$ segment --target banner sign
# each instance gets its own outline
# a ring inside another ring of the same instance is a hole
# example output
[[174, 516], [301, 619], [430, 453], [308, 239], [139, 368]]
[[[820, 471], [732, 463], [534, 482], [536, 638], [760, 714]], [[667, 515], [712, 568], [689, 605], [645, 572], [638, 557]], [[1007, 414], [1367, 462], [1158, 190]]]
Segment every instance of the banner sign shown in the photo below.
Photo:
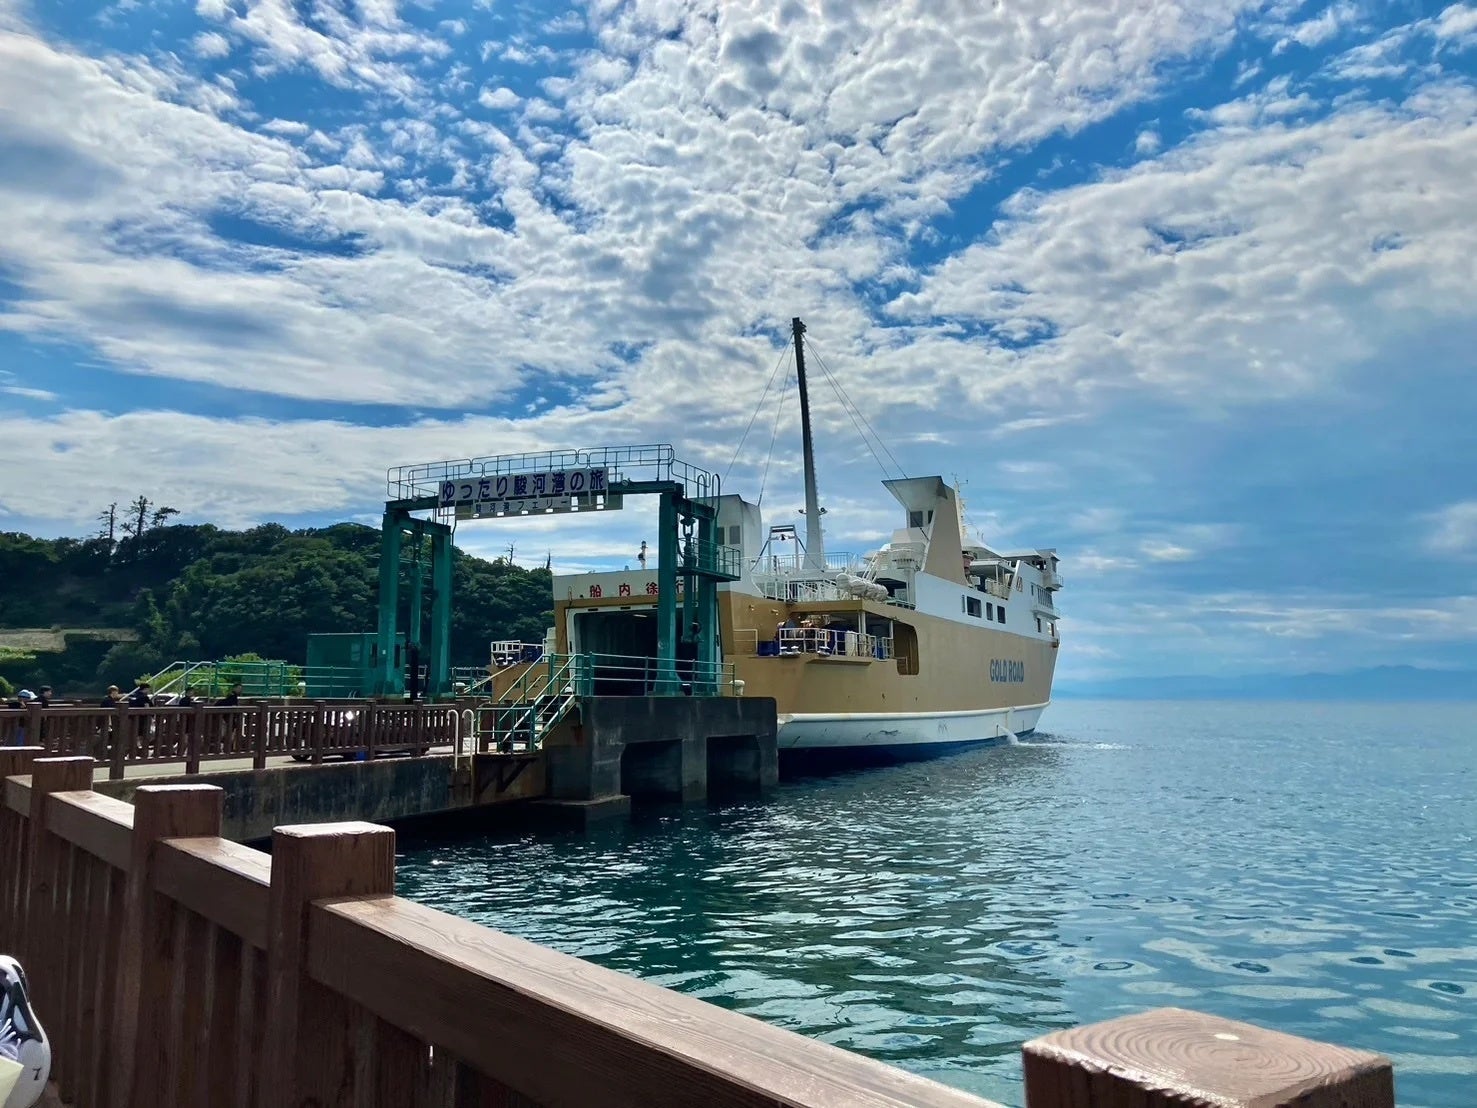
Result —
[[545, 472], [468, 477], [441, 481], [439, 492], [439, 507], [454, 508], [459, 519], [539, 512], [559, 512], [620, 507], [619, 498], [608, 497], [607, 467], [592, 467]]

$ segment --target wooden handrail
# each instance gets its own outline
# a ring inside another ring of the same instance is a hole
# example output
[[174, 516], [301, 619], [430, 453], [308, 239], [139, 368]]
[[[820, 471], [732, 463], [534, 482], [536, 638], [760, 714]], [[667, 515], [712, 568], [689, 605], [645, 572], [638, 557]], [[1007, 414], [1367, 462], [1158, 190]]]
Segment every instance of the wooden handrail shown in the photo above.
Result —
[[220, 838], [171, 839], [163, 844], [156, 862], [155, 890], [262, 951], [267, 948], [267, 894], [270, 884], [271, 856]]
[[[219, 838], [222, 790], [199, 784], [140, 786], [134, 807], [90, 793], [91, 759], [48, 759], [12, 749], [0, 751], [0, 783], [19, 804], [0, 806], [0, 950], [19, 956], [30, 974], [39, 1015], [52, 1034], [57, 1091], [74, 1108], [140, 1108], [160, 1102], [262, 1108], [308, 1103], [449, 1108], [459, 1104], [714, 1106], [999, 1108], [970, 1094], [394, 896], [394, 832], [365, 823], [278, 828], [271, 856]], [[1047, 1035], [1022, 1047], [1028, 1108], [1092, 1108], [1119, 1103], [1159, 1108], [1187, 1105], [1393, 1108], [1393, 1073], [1388, 1059], [1191, 1012], [1165, 1009]]]
[[378, 704], [371, 701], [271, 704], [162, 706], [149, 708], [82, 706], [14, 709], [0, 708], [0, 749], [11, 747], [21, 737], [51, 755], [87, 755], [108, 766], [110, 779], [121, 779], [129, 766], [183, 763], [186, 775], [197, 774], [206, 762], [252, 758], [254, 768], [265, 768], [267, 757], [296, 755], [318, 764], [328, 757], [374, 755], [377, 751], [451, 745], [456, 738], [455, 704]]
[[[481, 1073], [541, 1104], [599, 1104], [772, 1106], [822, 1104], [986, 1108], [979, 1098], [817, 1041], [412, 902], [389, 896], [316, 905], [312, 915], [307, 970], [316, 981], [412, 1034], [445, 1047]], [[565, 1044], [569, 1051], [556, 1067], [541, 1059], [551, 1043]]]

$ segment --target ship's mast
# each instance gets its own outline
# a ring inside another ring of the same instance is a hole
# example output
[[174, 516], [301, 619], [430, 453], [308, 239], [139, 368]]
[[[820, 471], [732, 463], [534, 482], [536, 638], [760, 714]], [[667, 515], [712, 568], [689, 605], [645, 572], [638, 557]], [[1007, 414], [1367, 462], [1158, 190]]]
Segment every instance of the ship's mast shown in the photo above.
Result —
[[805, 492], [805, 546], [806, 550], [805, 567], [808, 571], [822, 571], [825, 566], [821, 513], [818, 503], [811, 424], [805, 370], [803, 335], [807, 329], [799, 317], [793, 317], [792, 328], [801, 411]]

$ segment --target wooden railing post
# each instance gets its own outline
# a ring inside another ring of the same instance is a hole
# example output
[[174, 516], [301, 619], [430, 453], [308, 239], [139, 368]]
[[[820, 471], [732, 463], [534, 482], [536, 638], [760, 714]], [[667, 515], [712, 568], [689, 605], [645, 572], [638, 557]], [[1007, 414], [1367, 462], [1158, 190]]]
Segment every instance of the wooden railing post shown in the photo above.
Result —
[[306, 970], [311, 902], [334, 897], [380, 897], [393, 895], [395, 876], [395, 835], [391, 829], [361, 822], [281, 827], [274, 830], [268, 924], [268, 975], [266, 1008], [261, 1017], [264, 1035], [258, 1108], [305, 1104], [359, 1103], [362, 1097], [354, 1094], [356, 1075], [349, 1035], [353, 1035], [348, 1002], [309, 979]]
[[39, 703], [31, 701], [27, 706], [25, 742], [29, 745], [47, 747], [42, 731], [42, 709]]
[[132, 739], [129, 733], [130, 710], [126, 701], [118, 705], [113, 726], [109, 780], [121, 780], [124, 776], [127, 755]]
[[192, 714], [186, 725], [188, 727], [186, 761], [186, 775], [194, 775], [199, 773], [202, 744], [204, 740], [205, 714], [205, 703], [201, 701], [194, 704]]
[[314, 701], [309, 729], [311, 748], [311, 763], [317, 765], [322, 763], [323, 753], [325, 706], [321, 701]]
[[23, 937], [30, 858], [31, 827], [26, 815], [10, 809], [5, 796], [5, 780], [10, 777], [31, 775], [34, 760], [44, 755], [44, 750], [38, 746], [0, 748], [0, 951], [19, 952]]
[[170, 1010], [170, 991], [177, 948], [174, 931], [179, 925], [172, 902], [155, 891], [155, 866], [160, 841], [172, 838], [220, 836], [224, 791], [218, 787], [200, 784], [141, 786], [134, 794], [133, 832], [124, 896], [114, 1018], [106, 1032], [112, 1043], [104, 1068], [111, 1094], [104, 1102], [126, 1108], [144, 1108], [169, 1102], [180, 1070], [183, 1044], [171, 1040], [169, 1022], [160, 1015]]
[[364, 729], [361, 742], [366, 752], [366, 759], [372, 762], [375, 757], [377, 742], [377, 734], [378, 718], [377, 707], [375, 701], [369, 701], [363, 713], [364, 723]]
[[1027, 1042], [1023, 1048], [1026, 1108], [1095, 1108], [1102, 1105], [1132, 1104], [1139, 1108], [1174, 1108], [1211, 1104], [1228, 1108], [1395, 1108], [1391, 1061], [1377, 1054], [1317, 1042], [1210, 1015], [1168, 1008], [1058, 1032]]
[[65, 884], [69, 875], [68, 845], [47, 829], [45, 821], [51, 793], [92, 789], [93, 761], [90, 757], [56, 758], [37, 757], [33, 763], [29, 818], [31, 838], [26, 912], [23, 937], [19, 947], [36, 995], [61, 994], [60, 971], [66, 940]]
[[[265, 769], [270, 731], [270, 714], [268, 704], [259, 704], [255, 712], [255, 732], [253, 744], [253, 769]], [[246, 717], [244, 713], [239, 717], [244, 731]]]

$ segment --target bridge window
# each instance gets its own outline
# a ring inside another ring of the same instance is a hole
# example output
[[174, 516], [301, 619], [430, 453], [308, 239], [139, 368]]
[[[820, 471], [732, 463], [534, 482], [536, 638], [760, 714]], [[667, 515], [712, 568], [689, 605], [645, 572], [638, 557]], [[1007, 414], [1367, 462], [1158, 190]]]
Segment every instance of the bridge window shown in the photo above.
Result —
[[730, 525], [728, 529], [728, 545], [735, 546], [741, 545], [741, 525]]
[[923, 527], [923, 511], [910, 511], [909, 516], [909, 528], [920, 529]]
[[1036, 628], [1039, 634], [1042, 630], [1042, 622], [1040, 617], [1035, 617]]
[[987, 619], [991, 621], [995, 621], [995, 608], [993, 603], [986, 603]]
[[1002, 624], [1006, 623], [1006, 611], [1003, 605], [1001, 605], [996, 608], [997, 622]]
[[965, 611], [968, 615], [976, 618], [980, 618], [982, 614], [982, 609], [981, 602], [978, 598], [967, 596], [963, 597]]

